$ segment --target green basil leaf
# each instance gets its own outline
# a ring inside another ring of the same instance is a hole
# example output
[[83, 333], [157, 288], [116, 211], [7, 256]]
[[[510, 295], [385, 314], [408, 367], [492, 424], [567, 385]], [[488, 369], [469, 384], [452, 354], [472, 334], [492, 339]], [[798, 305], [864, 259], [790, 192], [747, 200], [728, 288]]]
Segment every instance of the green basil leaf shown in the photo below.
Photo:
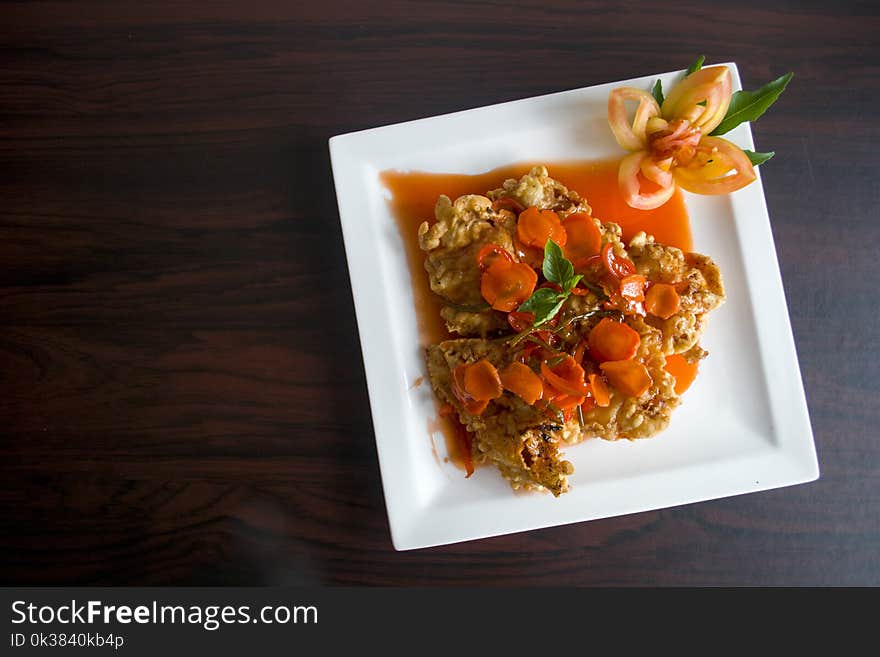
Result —
[[538, 315], [555, 305], [558, 300], [560, 293], [550, 288], [539, 288], [524, 302], [516, 309], [520, 312], [530, 312]]
[[574, 288], [583, 277], [583, 275], [579, 274], [568, 279], [563, 287], [564, 291], [568, 293]]
[[711, 135], [723, 135], [742, 123], [748, 121], [756, 121], [778, 98], [793, 77], [793, 73], [790, 72], [752, 92], [744, 91], [738, 91], [733, 94], [728, 111], [721, 123], [712, 131]]
[[533, 325], [536, 326], [540, 325], [547, 321], [551, 320], [561, 309], [569, 295], [565, 294], [560, 294], [558, 297], [558, 301], [542, 316], [537, 316]]
[[695, 61], [687, 70], [685, 76], [686, 77], [695, 72], [701, 70], [702, 66], [705, 61], [705, 55], [700, 55]]
[[566, 282], [574, 276], [574, 269], [572, 263], [565, 258], [560, 247], [549, 238], [545, 246], [544, 259], [542, 269], [544, 275], [547, 280], [556, 284], [565, 289]]
[[532, 326], [537, 326], [545, 322], [554, 317], [561, 307], [568, 295], [561, 293], [549, 288], [540, 288], [533, 293], [518, 309], [519, 312], [530, 312], [536, 316]]
[[770, 159], [775, 155], [775, 152], [756, 152], [748, 150], [742, 150], [747, 155], [753, 166], [757, 166], [764, 163]]
[[652, 89], [652, 94], [658, 104], [662, 106], [664, 99], [664, 95], [662, 89], [662, 85], [661, 80], [658, 79], [655, 83]]

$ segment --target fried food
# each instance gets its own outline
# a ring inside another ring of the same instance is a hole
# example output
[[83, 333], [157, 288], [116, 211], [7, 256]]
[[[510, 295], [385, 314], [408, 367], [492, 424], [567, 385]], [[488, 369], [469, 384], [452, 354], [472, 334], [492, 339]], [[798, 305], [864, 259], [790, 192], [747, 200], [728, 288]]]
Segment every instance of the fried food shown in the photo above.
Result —
[[[495, 465], [514, 488], [546, 490], [557, 496], [567, 491], [574, 466], [562, 456], [562, 448], [595, 436], [607, 440], [648, 438], [665, 429], [681, 399], [675, 390], [675, 378], [666, 368], [666, 356], [681, 353], [689, 363], [707, 356], [698, 343], [709, 313], [725, 301], [721, 273], [709, 257], [656, 243], [652, 237], [641, 232], [624, 245], [619, 225], [592, 217], [589, 203], [550, 176], [545, 167], [536, 167], [521, 178], [506, 180], [501, 188], [452, 200], [442, 195], [437, 202], [434, 221], [421, 224], [418, 235], [432, 292], [444, 299], [441, 314], [450, 333], [458, 337], [427, 347], [426, 357], [431, 385], [439, 400], [454, 412], [471, 435], [473, 461]], [[574, 214], [580, 222], [577, 235], [595, 232], [597, 252], [576, 258], [570, 265], [580, 278], [566, 291], [564, 281], [547, 278], [547, 253], [523, 243], [517, 219], [528, 208], [552, 212], [542, 217], [564, 243], [566, 225], [571, 239], [567, 253], [583, 255], [583, 243], [575, 245]], [[490, 267], [499, 276], [524, 263], [533, 268], [540, 282], [532, 295], [557, 298], [562, 304], [542, 323], [536, 314], [522, 311], [529, 303], [507, 313], [492, 308], [480, 286]], [[531, 403], [511, 390], [483, 393], [468, 382], [468, 369], [478, 362], [486, 372], [503, 372], [515, 362], [529, 367], [543, 387], [541, 397]]]

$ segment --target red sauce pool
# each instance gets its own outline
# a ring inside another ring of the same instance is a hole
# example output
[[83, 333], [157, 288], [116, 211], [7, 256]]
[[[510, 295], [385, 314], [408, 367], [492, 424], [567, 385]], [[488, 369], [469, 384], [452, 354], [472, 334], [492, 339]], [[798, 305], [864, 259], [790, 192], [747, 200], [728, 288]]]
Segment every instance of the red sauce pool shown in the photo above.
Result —
[[[402, 236], [411, 275], [421, 345], [425, 346], [450, 338], [440, 314], [442, 305], [438, 297], [431, 292], [424, 266], [424, 252], [419, 249], [417, 234], [419, 225], [425, 221], [434, 222], [434, 207], [439, 195], [444, 194], [454, 200], [463, 194], [482, 194], [500, 187], [507, 178], [518, 178], [527, 173], [535, 164], [521, 163], [503, 167], [476, 175], [389, 171], [383, 171], [380, 178], [391, 194], [390, 206]], [[630, 208], [620, 195], [617, 182], [618, 159], [591, 161], [540, 162], [549, 169], [550, 176], [579, 193], [591, 205], [593, 215], [603, 221], [612, 221], [622, 226], [624, 242], [642, 230], [654, 236], [658, 242], [678, 247], [685, 252], [693, 251], [689, 219], [682, 195], [678, 190], [667, 203], [654, 210], [646, 211]], [[464, 470], [461, 424], [449, 416], [440, 416], [432, 426], [443, 430], [451, 461]]]

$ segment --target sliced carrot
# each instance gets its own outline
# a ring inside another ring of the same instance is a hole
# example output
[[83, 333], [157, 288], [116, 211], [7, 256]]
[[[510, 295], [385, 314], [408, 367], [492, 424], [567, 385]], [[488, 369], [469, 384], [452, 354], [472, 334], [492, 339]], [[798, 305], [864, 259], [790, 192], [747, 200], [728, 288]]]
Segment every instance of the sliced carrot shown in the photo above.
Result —
[[588, 392], [584, 378], [585, 374], [581, 365], [572, 357], [567, 355], [561, 361], [551, 367], [546, 361], [541, 363], [541, 373], [545, 380], [555, 389], [568, 396], [583, 396]]
[[506, 312], [513, 311], [527, 299], [531, 296], [537, 282], [537, 275], [533, 269], [525, 264], [508, 262], [502, 259], [497, 259], [481, 276], [481, 292], [483, 297], [494, 309]]
[[477, 260], [480, 270], [484, 272], [490, 268], [499, 258], [513, 264], [513, 258], [507, 251], [498, 245], [493, 243], [487, 243], [482, 246], [477, 253]]
[[471, 366], [468, 364], [462, 364], [453, 369], [451, 373], [451, 386], [453, 394], [459, 401], [466, 412], [472, 415], [481, 415], [486, 409], [488, 405], [488, 400], [476, 400], [465, 390], [465, 375], [467, 371]]
[[468, 366], [464, 373], [463, 382], [465, 391], [472, 398], [478, 401], [486, 401], [498, 398], [503, 394], [503, 387], [497, 369], [485, 358]]
[[454, 395], [461, 403], [465, 411], [472, 415], [481, 415], [487, 407], [489, 401], [501, 395], [503, 393], [497, 371], [485, 358], [484, 359], [474, 364], [462, 364], [452, 370], [451, 387]]
[[524, 400], [527, 404], [531, 405], [541, 398], [543, 391], [543, 385], [540, 377], [527, 366], [521, 363], [514, 361], [502, 370], [499, 374], [502, 385], [505, 389], [514, 393]]
[[599, 254], [601, 246], [601, 234], [592, 217], [584, 213], [576, 213], [569, 216], [562, 222], [567, 238], [565, 249], [566, 258], [574, 262]]
[[558, 215], [551, 210], [539, 210], [535, 206], [528, 208], [519, 215], [517, 226], [517, 234], [521, 242], [526, 245], [542, 249], [544, 248], [549, 238], [561, 247], [566, 246], [567, 236]]
[[600, 367], [611, 385], [626, 396], [639, 397], [650, 388], [653, 382], [645, 366], [640, 362], [632, 360], [601, 362]]
[[675, 378], [675, 385], [674, 390], [677, 395], [682, 395], [690, 386], [695, 379], [697, 374], [699, 361], [689, 362], [681, 354], [673, 354], [666, 357], [665, 369]]
[[594, 398], [590, 396], [587, 396], [581, 406], [583, 412], [589, 411], [597, 406], [597, 404]]
[[[545, 379], [543, 382], [544, 391], [541, 399], [548, 402], [551, 402], [558, 407], [557, 401], [567, 406], [568, 404], [567, 400], [584, 398], [588, 393], [585, 383], [584, 389], [579, 389], [579, 394], [569, 394], [556, 388]], [[577, 388], [569, 388], [573, 390]]]
[[584, 403], [586, 396], [561, 395], [563, 396], [556, 396], [551, 403], [559, 409], [564, 411], [571, 410]]
[[596, 374], [589, 374], [589, 384], [591, 388], [593, 397], [597, 406], [602, 407], [608, 407], [610, 404], [610, 390], [602, 377]]
[[562, 393], [545, 380], [544, 380], [542, 385], [543, 389], [541, 400], [548, 402], [552, 402], [556, 398], [564, 396], [564, 393]]
[[620, 280], [619, 292], [622, 297], [628, 301], [637, 303], [645, 300], [645, 286], [646, 280], [644, 276], [636, 274], [631, 274]]
[[662, 319], [667, 319], [678, 312], [680, 308], [680, 296], [673, 285], [661, 283], [656, 283], [651, 285], [645, 298], [647, 312]]
[[620, 361], [633, 358], [637, 352], [640, 342], [639, 334], [625, 323], [616, 321], [609, 318], [604, 318], [592, 329], [588, 337], [590, 355], [596, 362], [615, 361]]
[[627, 258], [616, 255], [613, 248], [613, 244], [609, 242], [603, 246], [601, 253], [602, 260], [608, 272], [613, 276], [621, 279], [637, 272], [634, 263]]

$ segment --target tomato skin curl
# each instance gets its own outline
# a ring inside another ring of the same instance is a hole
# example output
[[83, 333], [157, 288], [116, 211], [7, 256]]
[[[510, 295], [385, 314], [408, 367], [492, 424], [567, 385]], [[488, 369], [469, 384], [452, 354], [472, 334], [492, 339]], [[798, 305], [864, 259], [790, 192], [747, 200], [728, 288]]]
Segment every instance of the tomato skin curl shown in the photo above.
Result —
[[[673, 171], [673, 176], [677, 184], [684, 189], [693, 193], [708, 195], [724, 194], [739, 190], [754, 181], [758, 177], [748, 157], [739, 147], [720, 137], [703, 137], [699, 146], [698, 153], [702, 158], [697, 157], [694, 161], [707, 160], [703, 165], [676, 167]], [[731, 175], [732, 170], [737, 172]]]
[[619, 256], [614, 252], [613, 244], [609, 242], [602, 248], [601, 255], [602, 262], [605, 266], [607, 272], [613, 277], [619, 279], [623, 279], [631, 275], [635, 274], [636, 270], [634, 263], [628, 258]]
[[[720, 124], [728, 110], [732, 95], [732, 77], [727, 66], [714, 66], [701, 69], [691, 74], [672, 88], [666, 97], [661, 108], [662, 116], [667, 119], [686, 118], [695, 126], [701, 129], [702, 133], [708, 135]], [[701, 106], [702, 101], [706, 104]]]
[[[702, 68], [687, 75], [668, 91], [661, 107], [648, 91], [627, 87], [611, 90], [608, 101], [608, 122], [617, 142], [630, 153], [620, 163], [618, 173], [618, 187], [625, 202], [631, 207], [642, 210], [653, 210], [665, 204], [673, 195], [677, 187], [693, 193], [708, 195], [726, 194], [740, 189], [757, 179], [748, 155], [733, 143], [710, 134], [725, 120], [733, 96], [732, 77], [728, 67], [721, 65]], [[638, 102], [634, 117], [630, 120], [625, 101]]]
[[494, 243], [487, 243], [481, 247], [476, 256], [478, 265], [481, 272], [487, 271], [499, 258], [511, 264], [515, 263], [512, 257], [505, 249]]
[[[649, 119], [660, 115], [661, 109], [652, 95], [642, 90], [631, 87], [624, 87], [613, 90], [609, 95], [608, 108], [609, 125], [619, 145], [628, 151], [638, 151], [643, 149], [647, 146], [646, 126]], [[637, 101], [638, 105], [633, 122], [629, 121], [625, 104], [627, 100]]]
[[535, 318], [534, 313], [513, 311], [508, 313], [507, 320], [512, 329], [518, 333], [526, 330], [534, 324]]
[[656, 191], [642, 191], [643, 184], [641, 178], [641, 168], [645, 160], [653, 157], [646, 151], [640, 151], [629, 155], [621, 162], [618, 175], [618, 180], [621, 192], [627, 204], [636, 209], [649, 210], [662, 206], [671, 198], [675, 191], [675, 185], [671, 180], [667, 186], [660, 186]]

